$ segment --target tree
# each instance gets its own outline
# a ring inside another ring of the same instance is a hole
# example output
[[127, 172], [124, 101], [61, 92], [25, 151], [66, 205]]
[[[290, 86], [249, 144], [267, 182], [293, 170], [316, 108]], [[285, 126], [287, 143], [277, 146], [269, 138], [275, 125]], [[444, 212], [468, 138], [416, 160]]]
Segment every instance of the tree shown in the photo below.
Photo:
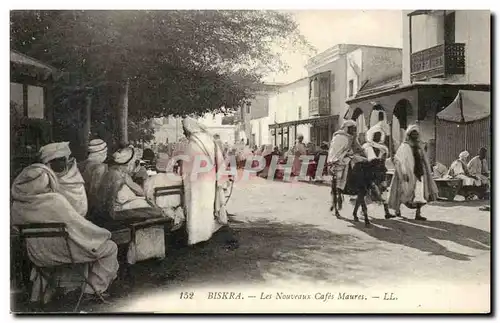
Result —
[[298, 32], [297, 25], [290, 15], [274, 11], [191, 11], [11, 11], [11, 47], [70, 73], [70, 83], [74, 86], [100, 88], [100, 101], [108, 104], [97, 104], [101, 109], [117, 108], [124, 99], [124, 95], [128, 90], [128, 116], [136, 123], [155, 117], [170, 115], [202, 114], [209, 111], [217, 111], [222, 107], [228, 110], [234, 109], [252, 98], [263, 76], [269, 72], [286, 69], [276, 48], [290, 45], [307, 50], [311, 48]]

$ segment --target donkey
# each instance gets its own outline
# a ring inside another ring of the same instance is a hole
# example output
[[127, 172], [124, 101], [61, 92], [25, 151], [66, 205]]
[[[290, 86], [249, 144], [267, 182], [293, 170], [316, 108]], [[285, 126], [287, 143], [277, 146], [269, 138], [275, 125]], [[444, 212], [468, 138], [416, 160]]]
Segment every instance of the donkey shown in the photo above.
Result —
[[[353, 168], [350, 168], [350, 163], [348, 166], [347, 182], [345, 188], [342, 190], [337, 187], [337, 182], [334, 174], [332, 181], [331, 191], [332, 197], [332, 204], [329, 211], [335, 210], [335, 217], [340, 218], [339, 212], [342, 208], [343, 195], [357, 196], [353, 213], [354, 221], [360, 221], [357, 215], [360, 205], [362, 210], [366, 227], [370, 226], [370, 222], [368, 218], [367, 206], [365, 200], [366, 195], [370, 193], [375, 200], [382, 201], [380, 194], [381, 190], [385, 189], [384, 185], [387, 169], [385, 165], [385, 160], [381, 159], [374, 159], [369, 161], [362, 161], [355, 164]], [[384, 207], [386, 214], [386, 218], [392, 218], [393, 216], [389, 214], [388, 207], [384, 203]]]

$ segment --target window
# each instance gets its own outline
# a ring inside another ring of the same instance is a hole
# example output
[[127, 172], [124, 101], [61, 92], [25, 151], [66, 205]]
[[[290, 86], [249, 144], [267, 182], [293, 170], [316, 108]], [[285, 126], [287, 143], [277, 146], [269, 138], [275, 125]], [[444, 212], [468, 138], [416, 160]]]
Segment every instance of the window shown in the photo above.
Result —
[[302, 108], [300, 105], [298, 108], [298, 118], [299, 120], [302, 119]]
[[352, 97], [354, 93], [354, 80], [349, 80], [349, 97]]
[[251, 114], [250, 113], [251, 109], [250, 111], [251, 105], [249, 104], [247, 104], [246, 111], [247, 114]]
[[320, 79], [319, 88], [320, 86], [319, 95], [321, 97], [328, 97], [329, 91], [329, 81], [328, 77], [321, 77]]
[[15, 104], [16, 112], [21, 116], [25, 115], [24, 114], [24, 108], [23, 89], [23, 85], [18, 83], [10, 83], [10, 101], [14, 103]]
[[44, 119], [44, 92], [42, 87], [28, 85], [28, 99], [27, 110], [28, 114], [27, 117], [29, 118]]
[[444, 33], [445, 43], [449, 44], [454, 43], [455, 43], [455, 12], [452, 12], [448, 14], [447, 13], [444, 19]]

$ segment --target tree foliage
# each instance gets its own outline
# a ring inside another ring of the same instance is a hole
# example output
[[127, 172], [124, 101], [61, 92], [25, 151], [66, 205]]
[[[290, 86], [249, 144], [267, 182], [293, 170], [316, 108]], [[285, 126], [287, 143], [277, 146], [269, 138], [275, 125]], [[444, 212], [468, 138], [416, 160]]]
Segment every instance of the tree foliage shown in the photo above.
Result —
[[280, 59], [278, 48], [288, 46], [302, 50], [312, 49], [299, 33], [296, 22], [289, 15], [274, 11], [190, 11], [11, 11], [11, 47], [71, 74], [70, 83], [75, 86], [107, 89], [99, 92], [100, 107], [109, 109], [118, 104], [119, 90], [125, 79], [130, 79], [129, 104], [129, 117], [135, 122], [141, 122], [150, 118], [171, 115], [202, 114], [209, 111], [217, 111], [222, 107], [230, 110], [251, 99], [263, 77], [270, 72], [287, 69]]

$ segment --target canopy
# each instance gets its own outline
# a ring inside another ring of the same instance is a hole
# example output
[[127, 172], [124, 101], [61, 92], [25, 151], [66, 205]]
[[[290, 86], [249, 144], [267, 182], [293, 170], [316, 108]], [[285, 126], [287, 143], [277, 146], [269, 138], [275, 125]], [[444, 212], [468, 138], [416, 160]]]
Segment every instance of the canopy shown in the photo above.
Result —
[[461, 123], [470, 122], [483, 119], [490, 116], [490, 92], [460, 90], [457, 96], [451, 104], [436, 115], [438, 119], [452, 122]]
[[33, 58], [23, 54], [14, 50], [10, 50], [10, 57], [11, 69], [13, 65], [13, 67], [19, 72], [27, 74], [32, 76], [41, 75], [45, 80], [51, 76], [55, 79], [59, 78], [63, 74], [54, 67], [47, 64], [41, 62]]

